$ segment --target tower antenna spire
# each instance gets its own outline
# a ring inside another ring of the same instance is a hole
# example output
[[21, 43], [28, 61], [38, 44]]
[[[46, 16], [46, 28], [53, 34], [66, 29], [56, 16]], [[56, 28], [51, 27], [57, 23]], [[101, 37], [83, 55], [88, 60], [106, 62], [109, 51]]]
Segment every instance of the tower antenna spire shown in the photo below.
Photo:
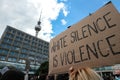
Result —
[[40, 15], [40, 16], [36, 26], [35, 25], [36, 37], [38, 36], [38, 33], [41, 29], [41, 19], [42, 9]]
[[39, 21], [41, 21], [42, 9], [40, 13]]
[[38, 24], [39, 26], [41, 23], [41, 18], [42, 10], [41, 10], [39, 19]]

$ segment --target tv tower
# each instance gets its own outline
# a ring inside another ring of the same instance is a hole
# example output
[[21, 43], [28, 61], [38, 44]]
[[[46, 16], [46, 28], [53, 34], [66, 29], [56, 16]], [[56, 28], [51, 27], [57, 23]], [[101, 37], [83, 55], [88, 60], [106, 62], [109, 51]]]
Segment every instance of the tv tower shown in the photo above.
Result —
[[39, 22], [38, 20], [36, 27], [35, 25], [36, 37], [38, 36], [38, 33], [41, 29], [41, 20], [40, 22], [41, 18], [41, 13], [40, 15]]

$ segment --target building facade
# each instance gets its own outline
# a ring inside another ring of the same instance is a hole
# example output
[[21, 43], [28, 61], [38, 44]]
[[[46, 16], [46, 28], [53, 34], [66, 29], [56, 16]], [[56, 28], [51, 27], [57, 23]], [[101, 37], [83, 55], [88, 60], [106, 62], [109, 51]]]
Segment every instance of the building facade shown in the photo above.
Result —
[[22, 31], [16, 29], [10, 26], [7, 26], [1, 38], [0, 43], [0, 66], [10, 65], [14, 66], [19, 69], [24, 70], [25, 70], [26, 64], [27, 61], [28, 68], [30, 64], [30, 71], [33, 71], [39, 67], [41, 63], [45, 62], [43, 61], [48, 61], [49, 44], [49, 42], [45, 41], [34, 36], [28, 34]]

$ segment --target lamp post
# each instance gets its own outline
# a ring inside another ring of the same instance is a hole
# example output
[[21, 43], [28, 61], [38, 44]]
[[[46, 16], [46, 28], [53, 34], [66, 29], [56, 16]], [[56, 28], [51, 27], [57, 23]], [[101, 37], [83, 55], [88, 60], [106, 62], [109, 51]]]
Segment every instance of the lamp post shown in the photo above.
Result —
[[26, 61], [26, 65], [25, 70], [26, 70], [26, 74], [24, 78], [24, 80], [28, 80], [28, 76], [30, 67], [30, 61], [27, 57]]

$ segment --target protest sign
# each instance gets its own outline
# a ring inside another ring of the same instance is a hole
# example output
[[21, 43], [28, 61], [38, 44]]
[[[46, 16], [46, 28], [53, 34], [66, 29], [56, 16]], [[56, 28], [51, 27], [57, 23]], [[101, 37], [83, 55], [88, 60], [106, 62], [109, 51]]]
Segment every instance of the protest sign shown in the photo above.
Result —
[[49, 74], [57, 74], [67, 72], [71, 66], [78, 67], [98, 67], [112, 65], [120, 63], [120, 15], [118, 11], [116, 9], [111, 2], [107, 4], [94, 13], [85, 18], [77, 23], [73, 25], [65, 31], [60, 34], [54, 38], [50, 41], [49, 52]]

